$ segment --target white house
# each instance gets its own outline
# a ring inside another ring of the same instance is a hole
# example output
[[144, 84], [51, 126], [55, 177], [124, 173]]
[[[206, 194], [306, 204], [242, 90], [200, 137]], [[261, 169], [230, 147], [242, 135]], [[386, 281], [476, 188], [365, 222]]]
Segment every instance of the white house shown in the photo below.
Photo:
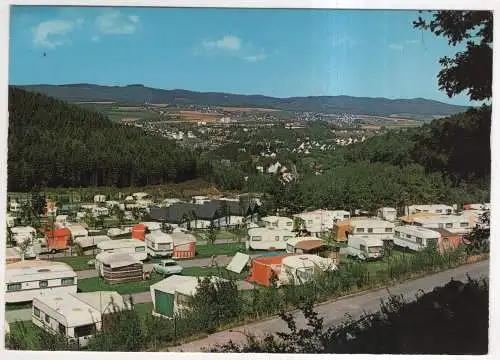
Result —
[[293, 229], [293, 219], [287, 217], [275, 216], [266, 216], [261, 219], [261, 221], [264, 226], [265, 227], [269, 229], [280, 229], [292, 231]]
[[441, 239], [441, 234], [435, 231], [421, 227], [408, 225], [404, 226], [400, 226], [395, 228], [394, 232], [393, 241], [395, 245], [405, 248], [408, 248], [415, 251], [421, 250], [433, 242], [437, 247], [440, 237]]
[[352, 231], [352, 235], [369, 235], [370, 237], [374, 237], [382, 239], [392, 239], [394, 229], [395, 225], [391, 222], [385, 220], [377, 219], [360, 219], [358, 220], [352, 220], [351, 223]]
[[27, 261], [20, 261], [6, 265], [5, 278], [6, 287], [5, 288], [5, 299], [6, 303], [11, 303], [32, 301], [33, 297], [48, 294], [53, 294], [57, 295], [67, 293], [76, 293], [77, 289], [77, 274], [69, 265], [59, 262], [36, 260], [29, 260]]
[[295, 237], [295, 233], [289, 230], [281, 229], [271, 229], [259, 227], [257, 228], [253, 228], [248, 230], [248, 236], [246, 242], [246, 248], [256, 250], [268, 250], [273, 249], [278, 250], [282, 250], [286, 249], [286, 245], [287, 241]]
[[86, 346], [91, 338], [96, 332], [104, 330], [106, 326], [107, 315], [118, 311], [130, 309], [130, 305], [124, 301], [122, 296], [114, 291], [97, 291], [99, 292], [66, 294], [38, 296], [33, 299], [32, 310], [32, 320], [33, 324], [46, 331], [51, 333], [64, 335], [69, 338], [77, 340], [81, 346]]
[[94, 196], [94, 203], [102, 203], [106, 202], [106, 196], [104, 195], [99, 194]]
[[412, 205], [407, 207], [405, 216], [406, 215], [411, 215], [419, 213], [430, 213], [448, 215], [453, 213], [453, 207], [451, 206], [440, 204], [431, 204], [429, 205]]
[[397, 216], [397, 211], [395, 208], [387, 207], [382, 207], [377, 210], [377, 217], [388, 221], [393, 222], [396, 220]]
[[452, 233], [459, 234], [465, 234], [471, 231], [473, 226], [469, 217], [461, 215], [441, 215], [443, 216], [432, 217], [419, 219], [414, 221], [414, 225], [426, 228], [440, 228], [445, 229]]

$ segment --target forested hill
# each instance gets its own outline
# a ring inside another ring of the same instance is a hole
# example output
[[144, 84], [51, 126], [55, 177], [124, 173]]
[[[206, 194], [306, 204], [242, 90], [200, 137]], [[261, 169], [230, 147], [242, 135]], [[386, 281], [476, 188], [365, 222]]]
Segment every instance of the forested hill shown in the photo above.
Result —
[[170, 141], [162, 138], [145, 135], [141, 130], [113, 123], [101, 114], [39, 94], [10, 86], [9, 91], [8, 169], [8, 191], [28, 191], [38, 186], [45, 187], [115, 186], [119, 187], [157, 184], [169, 181], [181, 181], [196, 178], [196, 163], [194, 155]]
[[66, 85], [28, 85], [20, 87], [42, 93], [59, 99], [74, 102], [109, 101], [133, 104], [141, 104], [147, 101], [154, 103], [165, 103], [175, 105], [190, 105], [188, 104], [215, 106], [234, 106], [268, 108], [292, 111], [335, 113], [348, 113], [370, 115], [388, 116], [393, 114], [419, 116], [439, 116], [456, 114], [465, 111], [466, 107], [447, 104], [441, 102], [419, 98], [413, 99], [394, 99], [342, 96], [321, 96], [278, 98], [258, 95], [244, 95], [210, 92], [198, 92], [183, 90], [169, 90], [150, 88], [141, 85], [117, 86], [103, 86], [91, 84], [70, 84]]

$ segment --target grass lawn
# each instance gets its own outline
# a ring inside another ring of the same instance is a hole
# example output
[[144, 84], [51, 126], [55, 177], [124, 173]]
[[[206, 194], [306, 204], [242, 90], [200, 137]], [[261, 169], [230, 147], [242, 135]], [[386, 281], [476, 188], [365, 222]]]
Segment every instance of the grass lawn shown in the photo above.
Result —
[[150, 280], [133, 282], [118, 284], [106, 284], [102, 278], [91, 278], [78, 280], [78, 287], [82, 292], [105, 291], [116, 291], [121, 294], [128, 294], [144, 292], [149, 291], [151, 285], [163, 279], [162, 275], [155, 274], [151, 274]]
[[247, 272], [243, 272], [240, 274], [235, 273], [227, 270], [223, 267], [209, 267], [205, 268], [201, 267], [194, 267], [192, 268], [187, 268], [183, 269], [182, 275], [189, 276], [218, 276], [222, 278], [238, 280], [244, 279], [248, 274]]
[[66, 263], [72, 267], [74, 271], [77, 271], [93, 269], [96, 267], [93, 265], [88, 265], [87, 262], [95, 257], [91, 255], [86, 255], [84, 256], [72, 256], [68, 257], [54, 258], [54, 261]]
[[151, 315], [152, 311], [153, 303], [151, 302], [147, 303], [145, 303], [135, 304], [134, 307], [135, 311], [139, 314], [140, 317], [145, 317], [149, 315]]

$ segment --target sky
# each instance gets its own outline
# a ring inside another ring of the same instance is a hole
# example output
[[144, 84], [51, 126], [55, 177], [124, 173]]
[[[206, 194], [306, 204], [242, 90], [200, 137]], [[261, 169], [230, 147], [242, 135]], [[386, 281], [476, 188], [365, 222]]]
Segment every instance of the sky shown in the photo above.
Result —
[[413, 28], [412, 21], [419, 17], [418, 11], [257, 9], [119, 8], [92, 7], [12, 6], [10, 19], [9, 83], [14, 85], [87, 83], [122, 86], [132, 84], [142, 84], [153, 88], [224, 92], [242, 94], [259, 94], [278, 97], [334, 95], [395, 98], [424, 98], [462, 105], [477, 104], [470, 102], [465, 94], [450, 98], [438, 88], [439, 57], [452, 56], [460, 49], [449, 45], [445, 39]]

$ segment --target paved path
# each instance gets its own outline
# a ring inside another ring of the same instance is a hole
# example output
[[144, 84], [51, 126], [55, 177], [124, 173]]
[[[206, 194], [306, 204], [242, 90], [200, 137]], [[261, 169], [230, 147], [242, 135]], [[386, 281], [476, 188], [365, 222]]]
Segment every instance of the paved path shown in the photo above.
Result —
[[[390, 293], [394, 295], [403, 294], [408, 301], [414, 299], [417, 291], [422, 290], [426, 292], [432, 291], [434, 287], [443, 285], [450, 281], [452, 277], [456, 280], [465, 281], [468, 273], [473, 278], [489, 277], [489, 260], [481, 262], [463, 266], [393, 286], [389, 288]], [[374, 312], [380, 310], [380, 299], [388, 297], [387, 289], [383, 289], [345, 298], [320, 305], [316, 309], [320, 316], [324, 317], [324, 323], [327, 327], [337, 324], [345, 318], [345, 314], [349, 313], [353, 318], [358, 318], [363, 315], [363, 311]], [[245, 333], [251, 333], [261, 338], [266, 334], [281, 331], [287, 331], [286, 325], [278, 316], [263, 321], [243, 326], [227, 331], [222, 331], [211, 335], [203, 339], [168, 349], [169, 351], [186, 352], [199, 352], [214, 345], [226, 343], [230, 340], [236, 343], [242, 343], [245, 339]], [[305, 326], [305, 320], [300, 312], [296, 312], [297, 327], [301, 328]]]
[[[200, 267], [207, 267], [211, 265], [211, 258], [200, 258], [202, 259], [183, 260], [177, 261], [181, 266], [185, 268]], [[78, 279], [84, 279], [98, 277], [97, 270], [93, 269], [83, 270], [77, 271]], [[218, 255], [215, 260], [219, 266], [226, 266], [231, 261], [232, 257], [225, 255]], [[145, 265], [147, 267], [152, 267], [153, 263], [151, 262], [146, 262]]]

